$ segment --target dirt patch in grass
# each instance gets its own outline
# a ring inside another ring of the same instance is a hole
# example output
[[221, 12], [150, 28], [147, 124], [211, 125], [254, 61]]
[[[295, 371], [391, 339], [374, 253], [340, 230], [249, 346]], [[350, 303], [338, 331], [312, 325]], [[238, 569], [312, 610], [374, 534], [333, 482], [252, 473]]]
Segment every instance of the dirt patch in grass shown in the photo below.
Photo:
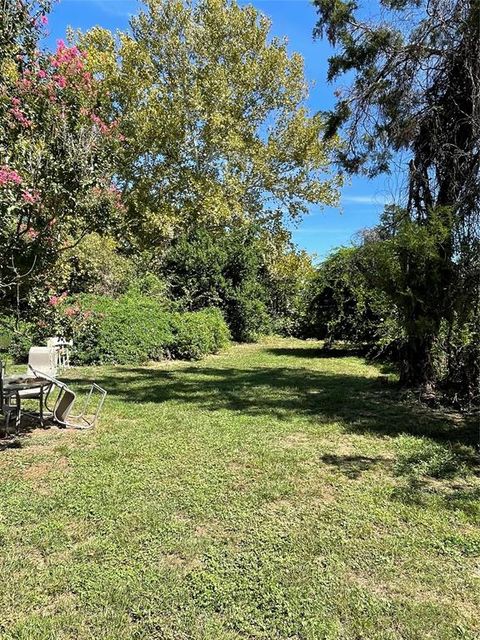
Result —
[[278, 441], [279, 446], [286, 449], [295, 448], [299, 448], [308, 446], [312, 445], [312, 439], [307, 433], [303, 432], [295, 432], [283, 437]]
[[69, 463], [68, 458], [62, 457], [55, 460], [35, 463], [30, 465], [23, 470], [22, 474], [22, 478], [26, 480], [35, 482], [44, 479], [52, 473], [57, 472], [66, 473], [69, 467]]

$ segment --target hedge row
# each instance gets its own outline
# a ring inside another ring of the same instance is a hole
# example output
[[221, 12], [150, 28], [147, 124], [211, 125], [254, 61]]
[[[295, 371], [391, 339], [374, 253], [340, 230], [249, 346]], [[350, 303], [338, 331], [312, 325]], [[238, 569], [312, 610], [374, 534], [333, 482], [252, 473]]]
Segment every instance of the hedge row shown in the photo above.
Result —
[[81, 296], [68, 308], [71, 328], [75, 346], [73, 357], [75, 364], [135, 364], [167, 358], [198, 359], [208, 354], [217, 352], [229, 342], [229, 331], [222, 314], [220, 310], [212, 308], [196, 312], [181, 313], [164, 311], [157, 302], [148, 298], [137, 296], [132, 297], [126, 296], [116, 299], [104, 297]]

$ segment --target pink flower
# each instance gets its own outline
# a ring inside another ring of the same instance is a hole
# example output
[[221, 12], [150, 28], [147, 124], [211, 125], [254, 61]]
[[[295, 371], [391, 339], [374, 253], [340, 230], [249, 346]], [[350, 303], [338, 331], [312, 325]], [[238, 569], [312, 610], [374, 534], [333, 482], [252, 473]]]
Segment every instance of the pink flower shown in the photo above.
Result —
[[68, 317], [73, 317], [75, 314], [76, 316], [76, 311], [74, 307], [69, 307], [65, 309], [65, 315]]
[[25, 203], [30, 204], [36, 204], [40, 199], [40, 193], [36, 190], [32, 192], [25, 190], [22, 193], [22, 198]]
[[97, 126], [101, 133], [106, 133], [109, 131], [109, 127], [100, 117], [95, 114], [92, 113], [90, 116], [91, 121]]
[[63, 89], [66, 87], [67, 83], [67, 81], [65, 77], [61, 75], [54, 77], [56, 83], [59, 88]]
[[26, 77], [24, 77], [19, 81], [18, 85], [21, 90], [25, 91], [29, 91], [32, 87], [32, 83], [30, 79]]
[[37, 76], [39, 79], [43, 79], [47, 77], [47, 74], [45, 70], [39, 70], [37, 74]]
[[45, 15], [43, 15], [40, 17], [40, 21], [42, 25], [46, 26], [48, 23], [48, 17]]
[[60, 296], [54, 295], [50, 297], [49, 301], [49, 305], [54, 307], [57, 306], [63, 302], [67, 296], [68, 294], [65, 290]]
[[14, 106], [10, 111], [10, 112], [13, 116], [23, 127], [28, 128], [32, 125], [32, 121], [27, 118], [24, 113], [20, 110], [18, 106]]
[[0, 187], [9, 184], [17, 184], [17, 185], [22, 183], [22, 179], [20, 175], [14, 170], [6, 166], [0, 168]]

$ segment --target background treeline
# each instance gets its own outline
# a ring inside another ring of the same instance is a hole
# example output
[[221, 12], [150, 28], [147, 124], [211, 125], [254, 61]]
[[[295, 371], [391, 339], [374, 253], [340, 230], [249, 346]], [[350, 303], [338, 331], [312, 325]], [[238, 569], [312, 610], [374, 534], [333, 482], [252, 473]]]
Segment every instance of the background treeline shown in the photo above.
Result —
[[[480, 11], [478, 3], [406, 0], [382, 2], [382, 20], [363, 22], [355, 3], [317, 0], [317, 36], [327, 37], [337, 51], [330, 61], [329, 81], [349, 71], [350, 87], [336, 91], [338, 102], [332, 113], [312, 115], [306, 107], [308, 88], [300, 55], [288, 53], [286, 42], [270, 36], [270, 22], [254, 8], [223, 0], [187, 3], [176, 0], [148, 0], [123, 34], [96, 28], [86, 34], [73, 33], [52, 52], [39, 47], [52, 3], [6, 1], [0, 29], [0, 275], [2, 340], [16, 357], [24, 356], [29, 345], [59, 331], [75, 339], [77, 362], [131, 362], [163, 357], [197, 357], [220, 348], [228, 338], [249, 342], [268, 332], [361, 345], [369, 355], [396, 363], [403, 384], [444, 392], [460, 405], [478, 402], [480, 379], [480, 153]], [[390, 170], [399, 163], [404, 167], [405, 191], [399, 199], [403, 206], [387, 206], [377, 227], [360, 232], [354, 246], [334, 251], [319, 267], [292, 245], [288, 228], [313, 206], [335, 205], [345, 172], [373, 175]], [[414, 19], [404, 20], [415, 6]]]

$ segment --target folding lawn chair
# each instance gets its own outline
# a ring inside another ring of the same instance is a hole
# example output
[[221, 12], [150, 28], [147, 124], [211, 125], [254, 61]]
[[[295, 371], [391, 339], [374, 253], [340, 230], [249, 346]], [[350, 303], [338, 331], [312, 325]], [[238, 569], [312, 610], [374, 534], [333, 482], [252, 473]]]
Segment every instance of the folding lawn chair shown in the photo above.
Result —
[[53, 386], [58, 389], [58, 394], [54, 405], [51, 411], [53, 420], [61, 426], [82, 429], [88, 429], [92, 428], [96, 425], [107, 394], [106, 390], [95, 383], [92, 384], [86, 397], [81, 413], [76, 415], [71, 414], [73, 407], [77, 398], [75, 392], [69, 388], [66, 384], [50, 376], [39, 372], [38, 375], [51, 381]]

